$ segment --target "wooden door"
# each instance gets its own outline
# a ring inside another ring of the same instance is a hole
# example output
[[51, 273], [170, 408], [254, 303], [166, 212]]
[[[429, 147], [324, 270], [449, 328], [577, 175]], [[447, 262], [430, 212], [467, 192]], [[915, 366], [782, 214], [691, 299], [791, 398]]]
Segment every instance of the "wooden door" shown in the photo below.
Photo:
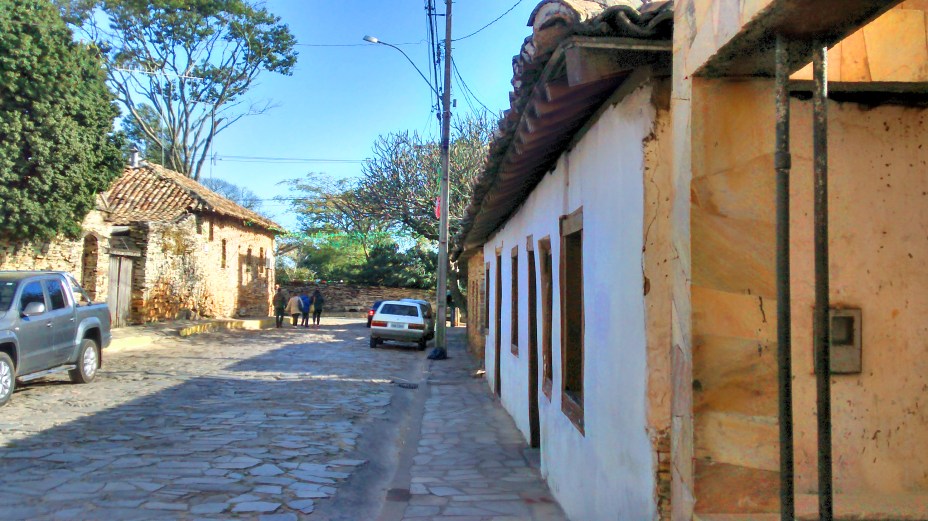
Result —
[[122, 327], [128, 325], [131, 297], [131, 289], [133, 266], [133, 261], [132, 257], [110, 256], [108, 304], [110, 309], [113, 328]]
[[537, 335], [537, 298], [535, 265], [536, 265], [534, 250], [528, 250], [528, 303], [529, 307], [528, 314], [528, 352], [529, 362], [528, 366], [530, 438], [531, 447], [536, 448], [540, 447], [540, 424], [538, 370], [539, 372]]

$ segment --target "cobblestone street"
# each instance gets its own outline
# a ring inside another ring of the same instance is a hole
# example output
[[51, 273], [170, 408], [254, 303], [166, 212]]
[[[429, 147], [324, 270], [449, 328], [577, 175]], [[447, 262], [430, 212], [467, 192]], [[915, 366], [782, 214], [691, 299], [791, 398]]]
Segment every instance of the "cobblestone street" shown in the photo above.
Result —
[[354, 449], [364, 425], [385, 414], [394, 392], [393, 379], [413, 378], [424, 362], [424, 354], [413, 349], [369, 350], [364, 323], [330, 319], [322, 330], [283, 329], [254, 332], [227, 332], [184, 338], [165, 338], [155, 345], [127, 350], [106, 350], [98, 380], [89, 385], [72, 385], [61, 377], [21, 387], [0, 417], [0, 508], [3, 519], [143, 519], [240, 518], [297, 519], [319, 507], [319, 500], [333, 495], [367, 460], [355, 458]]

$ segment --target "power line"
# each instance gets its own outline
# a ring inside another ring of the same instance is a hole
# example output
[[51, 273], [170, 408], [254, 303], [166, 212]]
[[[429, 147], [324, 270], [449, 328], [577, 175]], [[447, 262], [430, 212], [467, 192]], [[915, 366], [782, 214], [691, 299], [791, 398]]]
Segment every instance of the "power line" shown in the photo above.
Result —
[[496, 18], [482, 27], [475, 31], [462, 37], [451, 40], [454, 42], [463, 40], [471, 37], [481, 32], [497, 22], [515, 9], [519, 5], [525, 0], [518, 0], [515, 4], [506, 11]]
[[324, 163], [347, 164], [362, 164], [367, 160], [363, 159], [344, 159], [322, 158], [301, 158], [279, 157], [253, 156], [219, 155], [215, 155], [212, 159], [216, 161], [239, 162], [266, 163]]
[[[312, 44], [296, 43], [295, 46], [308, 47], [370, 47], [370, 45], [366, 43], [357, 44], [353, 43], [349, 44]], [[393, 44], [391, 45], [402, 46], [406, 46], [421, 45], [427, 42], [425, 40], [421, 40], [418, 42], [405, 42]]]
[[462, 91], [464, 91], [465, 95], [469, 93], [470, 96], [478, 103], [489, 113], [493, 113], [476, 95], [463, 79], [457, 67], [456, 62], [452, 59], [452, 67], [455, 74], [459, 82], [462, 86]]

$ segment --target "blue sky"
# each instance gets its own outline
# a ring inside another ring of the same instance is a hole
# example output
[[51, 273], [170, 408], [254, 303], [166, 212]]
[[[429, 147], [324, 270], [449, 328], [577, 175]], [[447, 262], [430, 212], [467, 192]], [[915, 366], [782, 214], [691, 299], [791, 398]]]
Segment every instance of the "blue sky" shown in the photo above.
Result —
[[[272, 99], [277, 106], [266, 114], [243, 119], [218, 136], [213, 150], [220, 160], [204, 168], [203, 177], [217, 177], [250, 189], [266, 200], [287, 192], [276, 183], [315, 171], [336, 177], [359, 176], [360, 164], [239, 162], [220, 159], [224, 156], [332, 159], [365, 159], [378, 135], [396, 131], [413, 130], [438, 137], [438, 120], [431, 111], [432, 94], [428, 86], [401, 54], [392, 48], [361, 41], [366, 33], [389, 43], [424, 42], [417, 45], [405, 45], [401, 47], [428, 76], [428, 52], [424, 0], [344, 0], [335, 2], [316, 0], [267, 0], [267, 8], [288, 24], [299, 42], [299, 60], [292, 77], [264, 74], [250, 95], [256, 99]], [[453, 44], [452, 55], [465, 82], [484, 104], [496, 113], [507, 108], [512, 74], [511, 61], [531, 29], [526, 26], [530, 13], [539, 0], [522, 0], [511, 12], [481, 33]], [[453, 6], [453, 38], [472, 33], [513, 6], [517, 0], [461, 0]], [[265, 211], [287, 228], [296, 221], [278, 201], [265, 201]], [[470, 109], [460, 86], [454, 81], [451, 95], [458, 100], [454, 114], [463, 114]], [[348, 47], [316, 47], [310, 45], [339, 45], [357, 45]], [[444, 1], [438, 0], [438, 13], [444, 13]], [[440, 18], [440, 32], [444, 35], [444, 18]]]

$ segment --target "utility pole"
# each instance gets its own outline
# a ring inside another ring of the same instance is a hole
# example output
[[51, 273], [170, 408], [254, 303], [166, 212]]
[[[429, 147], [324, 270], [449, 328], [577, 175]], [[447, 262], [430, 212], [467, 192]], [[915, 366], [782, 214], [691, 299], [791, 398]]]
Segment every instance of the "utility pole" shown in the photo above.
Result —
[[452, 0], [446, 0], [446, 11], [445, 15], [446, 25], [444, 64], [444, 82], [442, 106], [441, 161], [440, 196], [439, 206], [440, 216], [438, 264], [437, 277], [437, 311], [435, 349], [430, 353], [429, 358], [436, 359], [445, 359], [447, 355], [446, 321], [447, 305], [447, 284], [449, 264], [448, 254], [449, 218], [450, 133], [451, 77], [452, 70], [451, 53], [452, 29]]

